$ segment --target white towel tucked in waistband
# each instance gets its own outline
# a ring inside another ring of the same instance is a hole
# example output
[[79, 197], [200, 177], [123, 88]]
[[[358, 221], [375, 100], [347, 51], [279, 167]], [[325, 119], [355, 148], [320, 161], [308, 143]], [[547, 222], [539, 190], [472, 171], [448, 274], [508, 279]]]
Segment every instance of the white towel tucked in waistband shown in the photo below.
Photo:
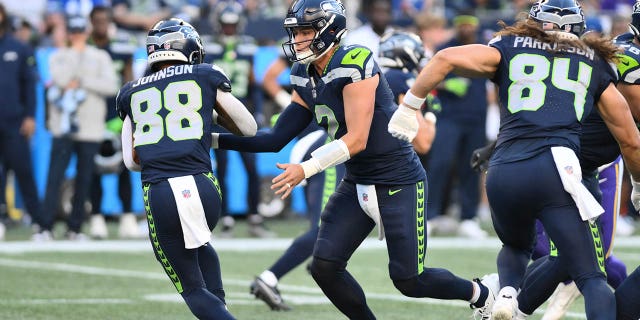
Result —
[[565, 190], [571, 195], [579, 210], [581, 216], [584, 221], [594, 219], [604, 212], [603, 208], [588, 190], [581, 182], [582, 178], [581, 169], [579, 161], [573, 150], [566, 147], [552, 147], [551, 150], [556, 166]]
[[361, 207], [370, 218], [375, 222], [378, 227], [378, 239], [383, 240], [385, 236], [384, 232], [384, 228], [380, 214], [377, 197], [375, 185], [366, 185], [356, 184], [357, 191], [359, 203]]
[[179, 177], [171, 178], [168, 181], [172, 189], [176, 203], [183, 233], [184, 235], [185, 248], [190, 249], [198, 248], [210, 241], [211, 235], [211, 231], [208, 227], [204, 211], [194, 177], [192, 175]]

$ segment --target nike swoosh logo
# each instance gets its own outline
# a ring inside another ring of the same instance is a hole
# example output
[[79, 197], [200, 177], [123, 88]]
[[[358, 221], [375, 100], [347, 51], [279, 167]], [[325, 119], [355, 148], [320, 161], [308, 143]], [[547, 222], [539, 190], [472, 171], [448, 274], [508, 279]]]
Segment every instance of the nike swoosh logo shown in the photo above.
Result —
[[388, 195], [391, 196], [392, 196], [397, 193], [401, 191], [403, 189], [393, 190], [389, 189], [388, 191]]
[[603, 183], [607, 181], [609, 179], [607, 178], [602, 178], [604, 179], [599, 179], [598, 181], [599, 183]]
[[354, 59], [358, 57], [361, 52], [362, 51], [358, 51], [358, 52], [350, 55], [351, 59]]
[[626, 60], [621, 60], [623, 61], [620, 61], [623, 65], [628, 66], [629, 66], [630, 62]]

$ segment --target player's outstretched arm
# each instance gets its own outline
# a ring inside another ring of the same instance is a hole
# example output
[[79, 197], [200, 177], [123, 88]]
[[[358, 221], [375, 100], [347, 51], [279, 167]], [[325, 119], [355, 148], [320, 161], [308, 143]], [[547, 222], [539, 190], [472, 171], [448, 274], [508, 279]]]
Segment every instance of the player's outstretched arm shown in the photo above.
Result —
[[226, 92], [219, 89], [217, 91], [216, 101], [217, 123], [234, 134], [245, 136], [254, 136], [257, 131], [257, 125], [254, 118], [241, 101], [239, 100], [229, 92]]
[[212, 148], [217, 149], [223, 149], [247, 152], [278, 152], [298, 134], [304, 130], [309, 124], [312, 119], [312, 115], [309, 109], [304, 105], [302, 100], [295, 92], [291, 103], [281, 114], [271, 130], [264, 132], [259, 132], [253, 137], [243, 137], [226, 134], [212, 133]]
[[414, 110], [419, 110], [424, 102], [428, 93], [432, 90], [451, 72], [461, 76], [470, 77], [482, 77], [491, 78], [496, 70], [501, 58], [500, 52], [495, 48], [485, 45], [474, 44], [447, 48], [438, 52], [421, 71], [412, 87], [407, 92], [401, 104], [390, 120], [388, 130], [395, 137], [411, 142], [416, 136], [419, 126]]

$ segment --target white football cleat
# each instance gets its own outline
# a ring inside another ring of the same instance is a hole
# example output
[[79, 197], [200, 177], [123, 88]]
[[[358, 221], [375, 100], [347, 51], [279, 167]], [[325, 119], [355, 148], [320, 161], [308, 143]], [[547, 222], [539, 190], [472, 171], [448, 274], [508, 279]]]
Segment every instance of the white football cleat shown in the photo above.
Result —
[[517, 313], [518, 305], [517, 298], [517, 294], [516, 290], [512, 287], [505, 287], [500, 290], [497, 296], [496, 300], [493, 306], [491, 314], [491, 320], [512, 320]]
[[3, 241], [5, 238], [6, 229], [5, 225], [1, 222], [0, 223], [0, 241]]
[[103, 214], [92, 214], [90, 220], [90, 231], [89, 233], [92, 238], [97, 239], [106, 239], [108, 236], [108, 231], [106, 223]]
[[495, 301], [496, 295], [500, 289], [499, 278], [497, 273], [494, 273], [483, 276], [480, 280], [474, 278], [474, 281], [479, 281], [483, 285], [488, 288], [489, 292], [484, 305], [479, 308], [475, 308], [473, 315], [474, 320], [475, 319], [487, 320], [491, 319], [491, 312]]
[[477, 221], [467, 219], [461, 222], [458, 228], [458, 235], [468, 238], [473, 239], [484, 239], [488, 237], [488, 233], [481, 228]]
[[127, 239], [136, 239], [141, 238], [145, 236], [140, 230], [137, 219], [135, 215], [131, 213], [123, 213], [120, 219], [119, 228], [118, 232], [120, 238]]
[[549, 302], [545, 312], [541, 320], [557, 320], [562, 319], [568, 310], [570, 306], [581, 294], [574, 281], [568, 284], [560, 283], [557, 288], [553, 294], [549, 299]]

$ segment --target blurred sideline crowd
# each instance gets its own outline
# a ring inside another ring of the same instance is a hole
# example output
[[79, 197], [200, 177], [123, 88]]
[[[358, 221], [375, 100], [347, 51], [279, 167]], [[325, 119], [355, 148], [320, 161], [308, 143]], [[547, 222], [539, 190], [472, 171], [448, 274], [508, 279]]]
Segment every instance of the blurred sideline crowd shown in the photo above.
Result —
[[[139, 176], [125, 169], [119, 154], [121, 122], [115, 113], [115, 95], [122, 84], [145, 75], [146, 69], [145, 33], [159, 20], [177, 16], [193, 24], [203, 37], [206, 62], [221, 65], [232, 81], [234, 94], [249, 107], [260, 127], [267, 128], [284, 105], [264, 86], [267, 69], [282, 56], [281, 44], [286, 34], [281, 24], [291, 0], [42, 0], [20, 1], [0, 0], [5, 12], [0, 11], [2, 70], [11, 70], [0, 84], [0, 186], [0, 238], [4, 237], [5, 227], [28, 224], [33, 226], [33, 241], [45, 241], [63, 237], [70, 240], [109, 237], [104, 212], [115, 211], [119, 221], [118, 236], [125, 238], [145, 237]], [[487, 237], [483, 224], [488, 225], [490, 214], [483, 186], [483, 175], [471, 169], [469, 163], [471, 153], [496, 138], [499, 120], [494, 89], [489, 81], [451, 76], [435, 94], [440, 101], [436, 138], [429, 153], [421, 156], [429, 178], [428, 214], [429, 232], [436, 235], [453, 233], [475, 239]], [[348, 19], [346, 44], [365, 44], [377, 54], [377, 45], [384, 34], [394, 29], [409, 30], [420, 37], [429, 55], [442, 48], [473, 43], [486, 43], [499, 28], [498, 20], [511, 24], [521, 12], [528, 12], [532, 3], [528, 0], [501, 1], [497, 0], [344, 0]], [[283, 208], [261, 183], [265, 171], [261, 167], [274, 167], [274, 162], [254, 155], [240, 155], [246, 182], [223, 178], [235, 175], [225, 151], [216, 151], [213, 157], [223, 187], [224, 213], [220, 236], [233, 236], [234, 215], [247, 215], [250, 237], [275, 237], [262, 218], [277, 215]], [[635, 1], [613, 0], [584, 0], [582, 5], [586, 15], [587, 30], [611, 37], [627, 32], [631, 9]], [[629, 203], [630, 184], [627, 180], [623, 189], [623, 200], [617, 234], [632, 235], [637, 214]], [[53, 235], [53, 225], [60, 217], [66, 221], [64, 235]], [[276, 77], [279, 84], [286, 88], [289, 76], [286, 71]], [[118, 195], [113, 200], [121, 203], [115, 208], [103, 199], [106, 194]], [[23, 60], [25, 68], [6, 69], [8, 64]], [[15, 113], [14, 94], [26, 111]], [[113, 183], [104, 183], [103, 175], [114, 176]], [[232, 194], [240, 194], [240, 205], [235, 205]], [[294, 207], [304, 211], [303, 203]], [[6, 40], [10, 33], [16, 41]]]

